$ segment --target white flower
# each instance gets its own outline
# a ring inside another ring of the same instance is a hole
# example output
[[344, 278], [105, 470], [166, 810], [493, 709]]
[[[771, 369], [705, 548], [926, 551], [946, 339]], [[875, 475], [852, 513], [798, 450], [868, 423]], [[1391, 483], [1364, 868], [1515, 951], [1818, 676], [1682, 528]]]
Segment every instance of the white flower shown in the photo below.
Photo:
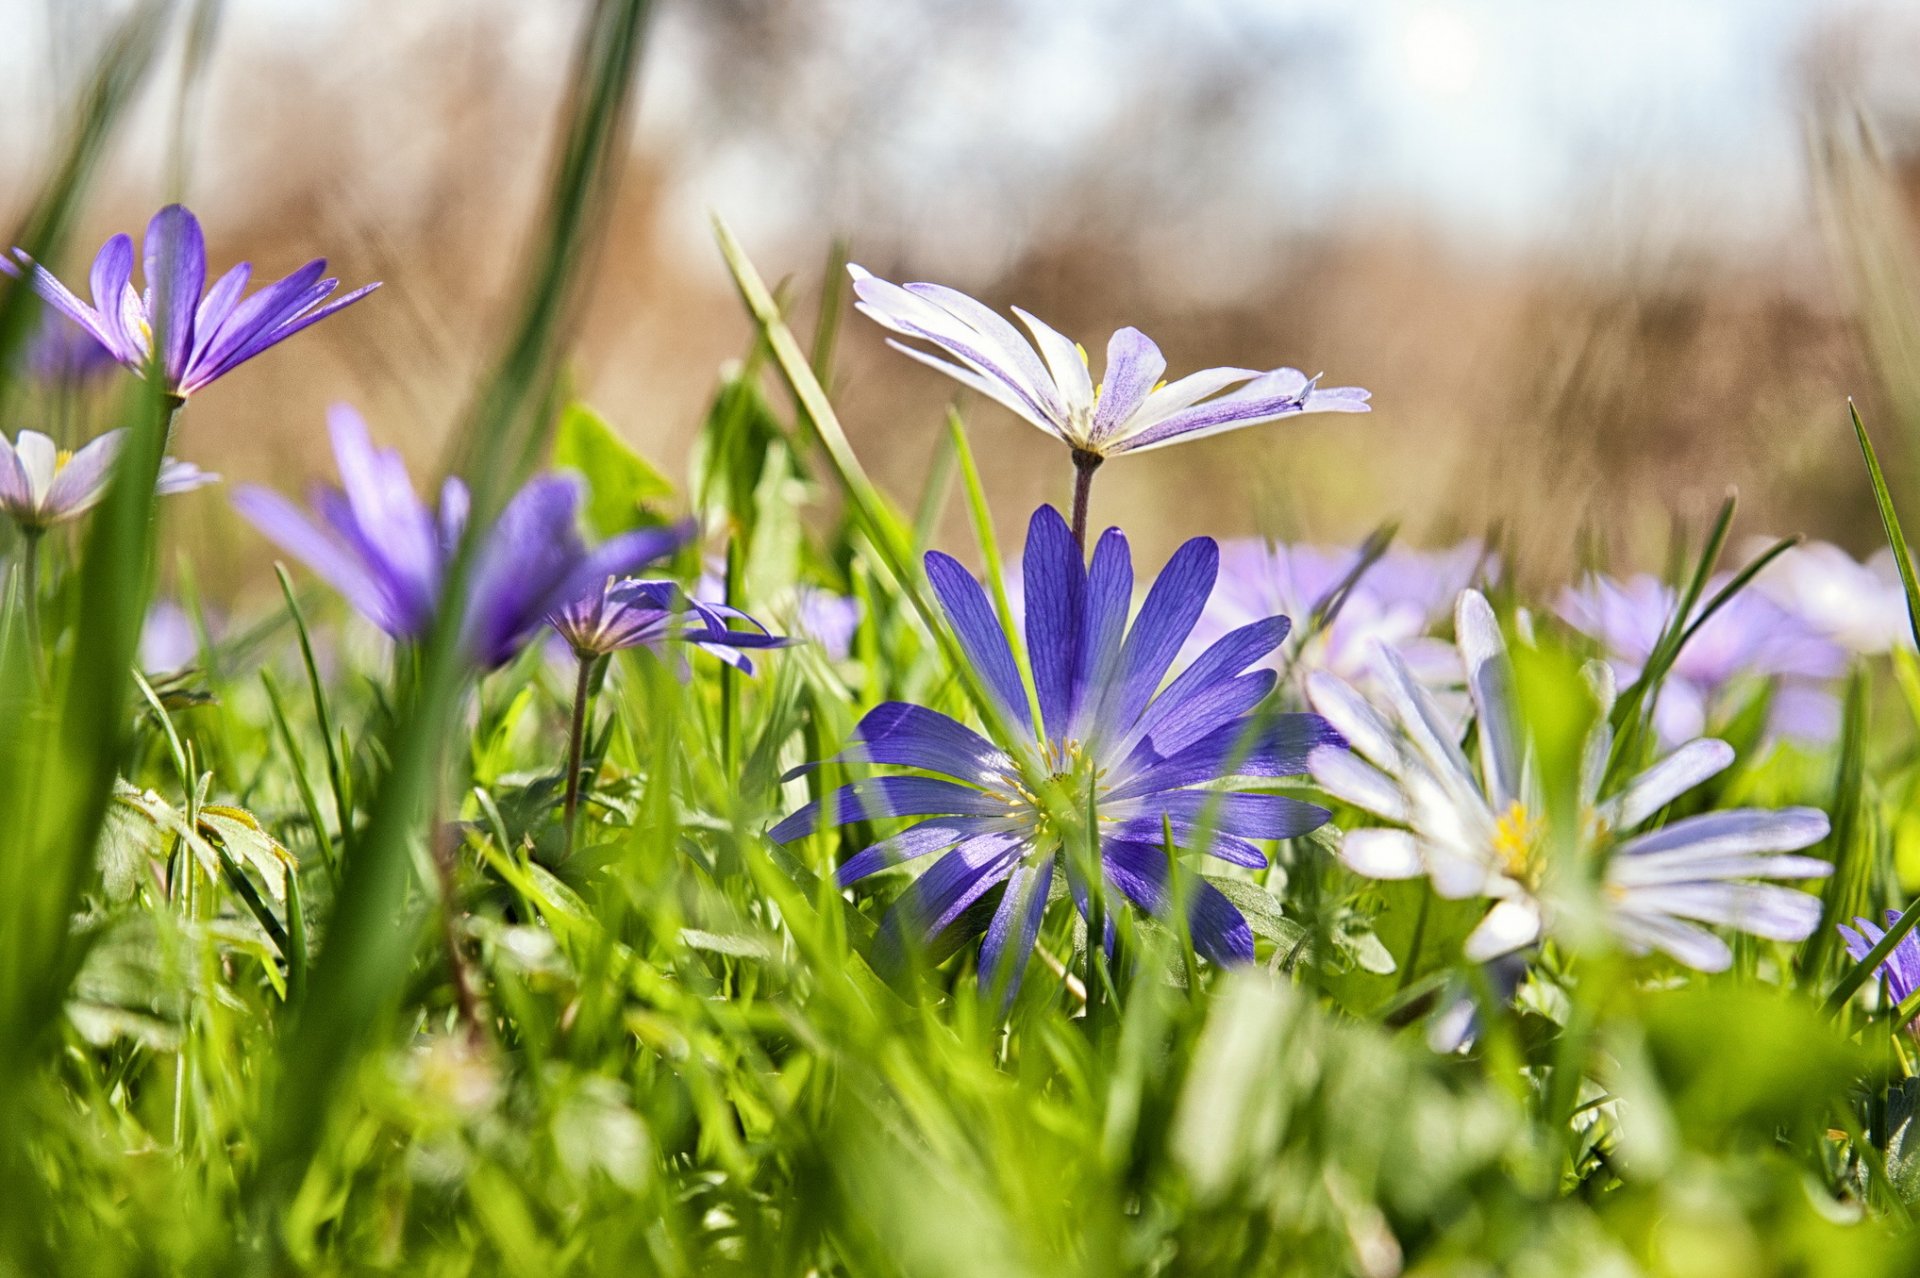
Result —
[[[1390, 648], [1377, 650], [1377, 674], [1387, 713], [1383, 716], [1340, 679], [1321, 672], [1309, 681], [1310, 700], [1352, 746], [1352, 752], [1316, 751], [1310, 766], [1317, 783], [1341, 800], [1393, 823], [1392, 827], [1349, 830], [1342, 840], [1341, 859], [1359, 874], [1386, 879], [1427, 876], [1443, 898], [1490, 898], [1494, 904], [1465, 942], [1466, 957], [1481, 962], [1530, 945], [1555, 923], [1554, 877], [1546, 863], [1546, 815], [1529, 748], [1514, 705], [1507, 650], [1491, 608], [1477, 591], [1463, 591], [1456, 606], [1456, 633], [1478, 726], [1479, 759], [1469, 761], [1431, 696]], [[1780, 941], [1802, 941], [1818, 924], [1821, 902], [1809, 893], [1757, 880], [1822, 878], [1832, 867], [1818, 858], [1785, 855], [1825, 838], [1828, 820], [1818, 809], [1734, 809], [1685, 818], [1642, 833], [1630, 834], [1678, 797], [1730, 765], [1734, 752], [1722, 741], [1702, 738], [1687, 742], [1603, 800], [1598, 794], [1613, 738], [1607, 720], [1614, 689], [1605, 665], [1592, 662], [1587, 671], [1602, 705], [1598, 723], [1588, 740], [1581, 780], [1579, 829], [1571, 841], [1575, 856], [1605, 855], [1600, 897], [1607, 927], [1624, 949], [1641, 954], [1658, 950], [1699, 971], [1723, 971], [1732, 961], [1727, 943], [1700, 924], [1718, 925]]]

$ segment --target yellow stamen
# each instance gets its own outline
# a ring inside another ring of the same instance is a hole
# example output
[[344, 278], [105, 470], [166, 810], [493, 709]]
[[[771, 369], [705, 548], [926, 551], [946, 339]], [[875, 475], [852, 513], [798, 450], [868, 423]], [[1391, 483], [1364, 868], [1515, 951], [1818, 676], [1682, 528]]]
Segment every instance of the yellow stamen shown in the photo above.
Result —
[[1511, 877], [1524, 882], [1530, 881], [1538, 870], [1539, 839], [1544, 830], [1543, 822], [1516, 799], [1496, 820], [1493, 848], [1502, 865]]

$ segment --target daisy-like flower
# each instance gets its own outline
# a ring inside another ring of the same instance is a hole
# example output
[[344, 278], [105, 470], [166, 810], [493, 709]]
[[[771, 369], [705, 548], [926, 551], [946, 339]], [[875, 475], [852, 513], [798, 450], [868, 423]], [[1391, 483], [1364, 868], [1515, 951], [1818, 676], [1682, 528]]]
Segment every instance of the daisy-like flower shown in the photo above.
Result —
[[994, 310], [957, 290], [929, 283], [892, 284], [850, 264], [858, 309], [892, 332], [936, 347], [937, 356], [890, 338], [889, 344], [991, 399], [1069, 446], [1079, 477], [1073, 525], [1078, 540], [1084, 530], [1085, 491], [1094, 469], [1107, 457], [1161, 447], [1302, 413], [1369, 411], [1367, 390], [1351, 387], [1323, 388], [1295, 368], [1260, 370], [1226, 367], [1202, 370], [1163, 385], [1166, 362], [1158, 346], [1137, 328], [1121, 328], [1109, 340], [1101, 383], [1095, 386], [1084, 349], [1019, 307], [1013, 310], [1032, 336], [1031, 342]]
[[1913, 642], [1905, 594], [1891, 550], [1884, 547], [1863, 563], [1831, 543], [1810, 542], [1785, 551], [1753, 580], [1753, 588], [1848, 652], [1873, 656]]
[[[362, 419], [352, 409], [337, 405], [328, 415], [331, 438], [341, 477], [339, 486], [315, 488], [310, 514], [273, 491], [249, 485], [234, 495], [235, 508], [284, 551], [302, 561], [390, 636], [403, 641], [419, 640], [431, 626], [468, 517], [468, 492], [456, 477], [444, 482], [437, 512], [419, 499], [398, 451], [374, 448]], [[470, 659], [485, 670], [504, 664], [547, 622], [549, 614], [608, 580], [673, 552], [692, 535], [691, 526], [628, 533], [588, 551], [577, 530], [580, 482], [570, 475], [546, 474], [534, 477], [511, 498], [476, 550], [469, 573], [462, 637]]]
[[[1430, 696], [1391, 648], [1378, 653], [1387, 714], [1376, 711], [1350, 685], [1322, 672], [1309, 681], [1311, 703], [1351, 742], [1353, 751], [1320, 751], [1310, 760], [1314, 779], [1330, 794], [1394, 824], [1345, 832], [1339, 855], [1350, 868], [1372, 878], [1428, 877], [1443, 898], [1492, 898], [1492, 909], [1466, 940], [1466, 957], [1482, 962], [1533, 944], [1554, 924], [1556, 875], [1577, 869], [1546, 864], [1549, 832], [1528, 745], [1512, 702], [1512, 677], [1504, 640], [1485, 597], [1467, 590], [1456, 607], [1456, 633], [1478, 726], [1479, 759], [1470, 763]], [[1588, 671], [1603, 704], [1582, 769], [1578, 831], [1567, 840], [1576, 861], [1605, 856], [1599, 896], [1607, 927], [1624, 949], [1641, 954], [1657, 950], [1698, 971], [1723, 971], [1732, 961], [1727, 943], [1700, 924], [1720, 925], [1778, 941], [1802, 941], [1819, 923], [1820, 901], [1808, 893], [1758, 880], [1818, 878], [1832, 871], [1823, 859], [1788, 855], [1827, 836], [1829, 820], [1815, 808], [1713, 811], [1633, 834], [1675, 799], [1729, 766], [1734, 752], [1721, 740], [1697, 739], [1684, 744], [1603, 800], [1598, 793], [1613, 737], [1605, 716], [1613, 695], [1607, 667], [1593, 662]]]
[[[1839, 708], [1830, 683], [1845, 671], [1845, 652], [1799, 617], [1750, 588], [1731, 597], [1683, 647], [1663, 681], [1653, 707], [1653, 724], [1660, 739], [1670, 745], [1700, 736], [1721, 697], [1741, 680], [1774, 680], [1770, 728], [1783, 736], [1814, 742], [1830, 740], [1838, 730]], [[1597, 576], [1563, 593], [1558, 612], [1563, 620], [1600, 643], [1619, 682], [1626, 683], [1638, 678], [1679, 604], [1676, 590], [1651, 575], [1640, 574], [1623, 581]], [[1711, 598], [1727, 583], [1725, 576], [1709, 581], [1704, 597]]]
[[[98, 505], [108, 490], [114, 464], [126, 441], [126, 431], [118, 428], [95, 439], [74, 453], [63, 452], [47, 434], [23, 429], [12, 443], [0, 435], [0, 509], [30, 536], [76, 518]], [[191, 491], [218, 482], [219, 476], [172, 457], [163, 460], [155, 490], [162, 497]]]
[[[1393, 547], [1367, 568], [1347, 591], [1334, 617], [1310, 637], [1296, 637], [1296, 650], [1284, 659], [1276, 652], [1267, 662], [1303, 680], [1312, 670], [1326, 670], [1356, 683], [1369, 678], [1372, 649], [1383, 643], [1396, 649], [1427, 686], [1458, 682], [1458, 660], [1452, 645], [1429, 634], [1446, 615], [1455, 596], [1470, 584], [1486, 558], [1478, 543], [1468, 543], [1439, 553]], [[1222, 544], [1220, 582], [1188, 644], [1188, 654], [1252, 620], [1276, 614], [1305, 618], [1327, 603], [1360, 562], [1362, 550], [1242, 539]]]
[[[143, 376], [156, 369], [166, 394], [179, 398], [190, 396], [252, 358], [365, 296], [379, 285], [371, 283], [329, 302], [339, 280], [323, 277], [326, 261], [320, 258], [243, 299], [253, 268], [240, 262], [207, 288], [207, 252], [200, 223], [183, 205], [169, 205], [153, 215], [144, 240], [144, 291], [132, 284], [135, 253], [130, 236], [115, 234], [100, 250], [90, 271], [91, 306], [17, 247], [13, 253], [43, 299], [81, 327], [122, 365]], [[156, 334], [165, 346], [154, 350]]]
[[[1886, 978], [1887, 993], [1894, 1005], [1902, 1003], [1920, 988], [1920, 936], [1910, 930], [1882, 961], [1878, 972]], [[1868, 920], [1856, 917], [1853, 928], [1836, 925], [1847, 951], [1856, 962], [1864, 961], [1872, 950], [1884, 937], [1885, 931]], [[1891, 928], [1901, 916], [1899, 911], [1889, 909], [1885, 913], [1886, 927]]]
[[[745, 651], [789, 646], [793, 640], [772, 634], [760, 623], [740, 609], [688, 597], [674, 581], [611, 577], [552, 614], [548, 620], [581, 660], [590, 660], [629, 648], [645, 646], [658, 650], [673, 641], [696, 647], [750, 674], [754, 668]], [[731, 622], [741, 622], [746, 629], [732, 629]]]
[[[1163, 689], [1161, 683], [1201, 611], [1218, 571], [1218, 549], [1210, 538], [1190, 540], [1171, 558], [1128, 625], [1134, 578], [1127, 540], [1117, 528], [1100, 537], [1089, 569], [1060, 513], [1044, 506], [1032, 518], [1023, 559], [1027, 608], [1024, 627], [1040, 721], [1031, 714], [1022, 672], [982, 585], [956, 561], [935, 551], [926, 557], [927, 574], [959, 644], [1012, 738], [1000, 745], [935, 710], [904, 703], [881, 704], [860, 722], [856, 741], [836, 761], [893, 765], [914, 772], [855, 781], [793, 813], [770, 831], [775, 842], [789, 843], [831, 826], [897, 817], [917, 818], [914, 824], [852, 856], [839, 869], [845, 885], [907, 860], [944, 853], [900, 898], [886, 924], [887, 941], [944, 934], [993, 888], [1004, 885], [978, 964], [983, 984], [1019, 976], [1033, 947], [1058, 865], [1084, 913], [1088, 904], [1082, 865], [1094, 839], [1107, 887], [1150, 913], [1165, 914], [1173, 906], [1162, 819], [1181, 845], [1250, 868], [1267, 861], [1256, 842], [1306, 834], [1328, 820], [1327, 810], [1283, 795], [1248, 792], [1245, 778], [1299, 774], [1315, 747], [1339, 747], [1341, 739], [1318, 714], [1257, 715], [1275, 680], [1274, 672], [1252, 668], [1288, 634], [1288, 618], [1268, 617], [1225, 636]], [[1200, 879], [1187, 886], [1190, 926], [1197, 950], [1219, 963], [1251, 960], [1254, 940], [1242, 915], [1218, 889]]]

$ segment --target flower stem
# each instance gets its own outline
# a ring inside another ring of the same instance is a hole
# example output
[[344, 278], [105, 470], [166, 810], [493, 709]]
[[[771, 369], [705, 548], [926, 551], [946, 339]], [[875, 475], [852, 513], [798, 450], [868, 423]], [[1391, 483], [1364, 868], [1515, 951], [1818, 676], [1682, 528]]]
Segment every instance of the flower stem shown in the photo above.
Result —
[[577, 812], [582, 793], [582, 775], [586, 729], [591, 697], [591, 680], [598, 658], [589, 654], [578, 654], [578, 668], [570, 730], [567, 780], [564, 804], [564, 851], [569, 857], [573, 849]]
[[41, 647], [40, 587], [38, 562], [41, 537], [38, 530], [29, 530], [24, 532], [24, 544], [22, 554], [22, 589], [25, 618], [25, 634], [31, 663], [36, 674], [44, 678], [47, 672], [44, 653]]
[[1084, 559], [1085, 555], [1088, 506], [1094, 473], [1105, 459], [1100, 455], [1087, 450], [1075, 448], [1071, 453], [1076, 472], [1071, 519], [1072, 533]]

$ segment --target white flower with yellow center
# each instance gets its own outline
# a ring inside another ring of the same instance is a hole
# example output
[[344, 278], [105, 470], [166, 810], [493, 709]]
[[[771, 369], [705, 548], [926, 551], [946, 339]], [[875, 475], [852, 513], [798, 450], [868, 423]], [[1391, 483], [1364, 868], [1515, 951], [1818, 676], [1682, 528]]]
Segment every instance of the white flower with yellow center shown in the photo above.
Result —
[[[1439, 895], [1450, 899], [1489, 898], [1494, 904], [1464, 944], [1467, 958], [1483, 962], [1535, 943], [1554, 923], [1553, 885], [1545, 857], [1549, 835], [1528, 741], [1515, 711], [1507, 649], [1491, 608], [1482, 595], [1469, 589], [1456, 602], [1456, 634], [1478, 727], [1478, 762], [1468, 760], [1433, 697], [1390, 648], [1377, 650], [1376, 669], [1385, 715], [1339, 678], [1321, 672], [1308, 681], [1311, 703], [1349, 742], [1353, 751], [1317, 751], [1309, 764], [1316, 781], [1332, 795], [1393, 825], [1352, 830], [1343, 836], [1339, 857], [1357, 873], [1385, 880], [1428, 876]], [[1789, 855], [1826, 837], [1829, 820], [1815, 808], [1741, 809], [1704, 813], [1633, 835], [1673, 800], [1731, 765], [1734, 751], [1722, 741], [1702, 737], [1681, 746], [1603, 800], [1598, 796], [1613, 739], [1606, 717], [1613, 700], [1612, 679], [1597, 662], [1587, 669], [1602, 704], [1598, 722], [1587, 743], [1579, 797], [1579, 829], [1568, 843], [1576, 857], [1604, 856], [1600, 900], [1608, 928], [1624, 949], [1642, 954], [1658, 950], [1699, 971], [1723, 971], [1732, 961], [1727, 944], [1701, 924], [1722, 926], [1779, 941], [1802, 941], [1818, 924], [1821, 902], [1807, 892], [1759, 880], [1819, 878], [1832, 870], [1823, 859]]]
[[[30, 536], [88, 512], [105, 496], [114, 464], [125, 441], [126, 430], [112, 430], [74, 452], [61, 451], [48, 435], [24, 429], [12, 443], [0, 435], [0, 509]], [[159, 473], [155, 491], [162, 496], [189, 491], [218, 481], [219, 477], [178, 459], [165, 458]]]

